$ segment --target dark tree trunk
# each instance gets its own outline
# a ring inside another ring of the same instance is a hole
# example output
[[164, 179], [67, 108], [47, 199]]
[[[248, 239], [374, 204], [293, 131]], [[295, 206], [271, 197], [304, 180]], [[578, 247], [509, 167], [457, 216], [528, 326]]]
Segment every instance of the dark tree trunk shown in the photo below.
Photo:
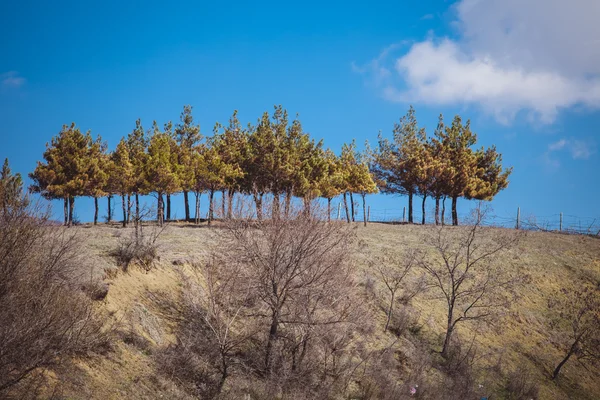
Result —
[[412, 224], [413, 222], [413, 194], [412, 192], [408, 192], [408, 223]]
[[157, 217], [157, 221], [158, 225], [162, 227], [163, 226], [164, 218], [164, 201], [162, 193], [158, 193], [158, 200]]
[[221, 218], [224, 219], [226, 214], [226, 191], [224, 188], [221, 192], [222, 196], [221, 203]]
[[445, 224], [445, 206], [446, 196], [443, 196], [442, 204], [441, 219], [441, 225], [444, 226]]
[[112, 220], [112, 208], [111, 203], [112, 199], [112, 195], [109, 195], [107, 198], [108, 205], [107, 216], [107, 223], [110, 224]]
[[289, 189], [291, 190], [286, 191], [285, 197], [285, 201], [284, 212], [286, 217], [289, 216], [291, 205], [291, 204], [293, 189]]
[[457, 202], [458, 196], [453, 196], [452, 199], [452, 223], [455, 227], [456, 226], [458, 225], [457, 208]]
[[387, 331], [388, 329], [392, 314], [395, 297], [395, 292], [393, 291], [391, 291], [391, 299], [388, 310], [387, 315], [387, 319], [386, 324], [384, 328], [384, 331]]
[[351, 208], [351, 218], [352, 222], [355, 222], [355, 210], [353, 198], [353, 193], [351, 192], [349, 193]]
[[261, 221], [263, 217], [262, 203], [263, 195], [261, 194], [256, 193], [253, 195], [254, 197], [256, 207], [257, 217], [258, 220]]
[[172, 195], [168, 194], [166, 196], [166, 220], [169, 221], [171, 220], [171, 196]]
[[427, 196], [425, 195], [423, 196], [422, 205], [422, 225], [425, 225], [426, 221], [426, 200]]
[[186, 222], [190, 222], [190, 213], [189, 204], [188, 191], [183, 191], [184, 201], [185, 216], [185, 220]]
[[69, 202], [68, 198], [66, 196], [64, 199], [64, 225], [67, 226], [68, 226], [69, 222], [68, 214]]
[[447, 321], [447, 329], [441, 354], [443, 358], [447, 359], [449, 354], [450, 347], [451, 337], [452, 336], [454, 327], [453, 322], [453, 307], [449, 307]]
[[278, 192], [273, 192], [272, 214], [271, 218], [274, 220], [278, 220], [280, 216], [280, 197]]
[[231, 219], [233, 214], [232, 215], [233, 210], [232, 208], [233, 204], [233, 200], [235, 193], [236, 192], [232, 189], [230, 189], [229, 188], [227, 197], [228, 197], [227, 216], [228, 219]]
[[435, 224], [438, 225], [439, 225], [440, 221], [439, 219], [440, 205], [440, 198], [441, 197], [437, 196], [435, 198]]
[[127, 196], [127, 225], [129, 225], [131, 220], [131, 211], [132, 205], [131, 198], [131, 194], [128, 193]]
[[221, 360], [221, 375], [217, 388], [217, 394], [221, 393], [226, 380], [229, 375], [228, 372], [228, 368], [229, 366], [227, 362], [227, 356], [223, 354], [222, 353]]
[[94, 220], [93, 224], [96, 225], [97, 225], [98, 217], [98, 210], [99, 208], [98, 203], [98, 199], [95, 195], [94, 200], [94, 205], [95, 209], [94, 216]]
[[328, 222], [332, 221], [331, 220], [331, 202], [332, 198], [327, 198], [327, 210]]
[[363, 205], [363, 215], [364, 225], [366, 228], [367, 224], [367, 219], [366, 202], [366, 195], [363, 193], [362, 195], [361, 193]]
[[200, 223], [200, 192], [196, 191], [195, 194], [195, 223], [198, 224]]
[[140, 206], [139, 199], [139, 195], [136, 191], [135, 196], [136, 213], [135, 216], [135, 223], [136, 229], [138, 225], [141, 224], [140, 213]]
[[308, 217], [311, 215], [311, 204], [312, 202], [310, 198], [306, 197], [304, 197], [303, 200], [304, 205], [304, 209], [303, 211], [305, 216]]
[[213, 217], [213, 210], [214, 196], [214, 192], [215, 192], [212, 188], [209, 192], [209, 206], [208, 223], [209, 227], [212, 223]]
[[347, 223], [350, 223], [350, 216], [348, 208], [347, 199], [347, 195], [346, 191], [343, 195], [343, 200], [345, 209], [346, 219], [347, 219]]
[[69, 225], [67, 226], [72, 226], [74, 222], [73, 220], [74, 210], [75, 197], [73, 196], [70, 197], [69, 212]]
[[125, 194], [123, 194], [121, 195], [122, 199], [122, 205], [123, 217], [122, 226], [125, 227], [127, 226], [127, 218], [126, 203], [126, 199]]
[[558, 376], [560, 372], [561, 369], [564, 365], [576, 351], [579, 343], [579, 338], [577, 338], [571, 347], [566, 355], [563, 359], [557, 366], [554, 370], [552, 376], [552, 380], [555, 380]]
[[265, 360], [265, 370], [267, 375], [269, 375], [271, 371], [272, 363], [272, 351], [274, 343], [277, 339], [279, 320], [279, 311], [273, 311], [272, 316], [272, 320], [271, 324], [267, 343], [266, 347]]

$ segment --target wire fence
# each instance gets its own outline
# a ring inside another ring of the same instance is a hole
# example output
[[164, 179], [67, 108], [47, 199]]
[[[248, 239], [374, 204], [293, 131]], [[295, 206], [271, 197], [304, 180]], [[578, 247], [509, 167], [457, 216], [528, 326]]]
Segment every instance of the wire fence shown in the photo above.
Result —
[[[494, 214], [488, 214], [483, 225], [490, 226], [537, 231], [558, 232], [563, 233], [600, 236], [600, 217], [585, 217], [560, 213], [539, 216], [531, 213], [522, 213], [518, 207], [513, 216]], [[406, 207], [396, 209], [367, 207], [367, 218], [370, 222], [393, 223], [406, 223], [408, 219], [408, 211]], [[341, 203], [332, 211], [332, 218], [346, 219], [345, 209]], [[415, 207], [413, 214], [413, 222], [418, 224], [422, 223], [422, 213], [420, 207]], [[435, 215], [434, 210], [426, 210], [425, 224], [435, 224]], [[364, 218], [362, 207], [355, 207], [355, 220], [361, 222]], [[471, 214], [459, 213], [458, 218], [460, 223], [468, 223]], [[445, 224], [451, 224], [451, 209], [445, 208]]]

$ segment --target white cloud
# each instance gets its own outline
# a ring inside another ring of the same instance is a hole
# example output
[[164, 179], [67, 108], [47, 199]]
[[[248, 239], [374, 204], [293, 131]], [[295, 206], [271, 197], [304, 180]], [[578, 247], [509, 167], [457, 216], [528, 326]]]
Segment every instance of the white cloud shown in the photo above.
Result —
[[564, 151], [568, 151], [572, 159], [577, 160], [585, 160], [590, 158], [596, 151], [596, 147], [594, 142], [590, 140], [566, 139], [564, 138], [548, 145], [548, 149], [544, 156], [545, 161], [552, 161], [556, 166], [558, 163], [551, 155], [558, 152]]
[[566, 146], [567, 142], [565, 139], [562, 139], [554, 143], [549, 144], [548, 146], [548, 150], [551, 151], [555, 151], [560, 150]]
[[560, 110], [580, 105], [593, 109], [600, 109], [600, 25], [595, 21], [600, 13], [600, 0], [574, 0], [569, 2], [562, 0], [462, 0], [456, 6], [456, 26], [460, 34], [458, 39], [429, 39], [413, 44], [403, 55], [389, 56], [389, 50], [377, 58], [377, 68], [395, 72], [389, 78], [379, 80], [383, 96], [392, 101], [434, 104], [463, 104], [479, 106], [503, 123], [510, 123], [517, 113], [524, 110], [534, 119], [547, 123], [553, 122]]
[[3, 87], [8, 88], [18, 88], [25, 84], [26, 81], [25, 78], [21, 77], [18, 72], [14, 71], [10, 71], [5, 73], [0, 74], [0, 81]]

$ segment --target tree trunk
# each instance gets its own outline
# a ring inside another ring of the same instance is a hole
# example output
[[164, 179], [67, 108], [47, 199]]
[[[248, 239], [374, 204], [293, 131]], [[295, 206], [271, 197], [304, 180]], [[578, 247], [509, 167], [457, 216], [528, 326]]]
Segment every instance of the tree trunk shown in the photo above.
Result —
[[280, 197], [278, 192], [273, 192], [272, 214], [271, 218], [274, 220], [278, 220], [280, 216]]
[[453, 322], [453, 307], [449, 307], [448, 311], [447, 324], [447, 329], [441, 354], [443, 358], [447, 359], [449, 354], [451, 337], [453, 332], [454, 327]]
[[353, 193], [351, 192], [349, 193], [351, 208], [351, 218], [352, 222], [355, 222], [355, 210], [353, 198]]
[[98, 217], [98, 207], [99, 209], [98, 203], [98, 199], [95, 195], [94, 197], [94, 208], [95, 206], [94, 218], [93, 225], [97, 225]]
[[188, 191], [183, 191], [184, 201], [185, 216], [185, 220], [186, 222], [190, 222], [190, 215], [189, 204]]
[[327, 198], [327, 208], [328, 224], [331, 220], [331, 202], [332, 198]]
[[438, 225], [439, 225], [440, 221], [439, 219], [440, 203], [440, 198], [441, 197], [437, 196], [435, 198], [435, 224]]
[[195, 223], [198, 224], [200, 223], [200, 193], [197, 191], [195, 191]]
[[107, 216], [107, 223], [110, 224], [112, 220], [112, 209], [111, 205], [112, 195], [108, 195], [110, 196], [107, 196], [108, 207]]
[[75, 198], [76, 197], [72, 196], [70, 197], [69, 212], [69, 225], [67, 226], [72, 226], [74, 222], [73, 221], [74, 208]]
[[256, 207], [257, 217], [258, 220], [261, 221], [263, 216], [262, 209], [262, 199], [263, 195], [261, 194], [256, 193], [253, 195], [254, 197]]
[[158, 193], [158, 197], [157, 216], [157, 221], [158, 225], [162, 227], [163, 226], [164, 216], [164, 201], [162, 193]]
[[452, 199], [452, 223], [455, 227], [456, 226], [458, 225], [457, 208], [457, 200], [458, 196], [453, 196]]
[[348, 208], [346, 192], [345, 192], [343, 196], [343, 200], [344, 204], [346, 217], [347, 221], [347, 223], [350, 223], [350, 216]]
[[212, 222], [213, 218], [213, 210], [214, 196], [214, 192], [215, 192], [212, 188], [209, 192], [209, 205], [208, 222], [208, 226], [210, 226]]
[[221, 393], [226, 380], [228, 376], [228, 368], [229, 366], [227, 362], [227, 357], [224, 353], [221, 356], [221, 375], [217, 388], [217, 394]]
[[311, 214], [311, 204], [312, 202], [310, 198], [308, 197], [304, 197], [303, 200], [304, 209], [303, 212], [306, 217], [309, 217]]
[[127, 216], [126, 205], [125, 194], [123, 194], [121, 195], [122, 199], [122, 205], [123, 217], [122, 226], [125, 227], [127, 226]]
[[442, 204], [441, 219], [441, 225], [444, 226], [445, 224], [445, 204], [446, 196], [443, 196]]
[[423, 195], [422, 206], [422, 225], [425, 225], [426, 221], [426, 200], [427, 196], [425, 195]]
[[64, 225], [67, 226], [68, 226], [69, 222], [68, 215], [69, 202], [67, 197], [64, 197]]
[[132, 205], [131, 198], [131, 194], [128, 193], [127, 196], [127, 225], [129, 225], [131, 220], [131, 211]]
[[555, 380], [558, 376], [561, 369], [564, 365], [575, 352], [576, 352], [579, 341], [579, 338], [577, 338], [562, 361], [560, 362], [554, 370], [552, 376], [552, 380]]
[[285, 207], [284, 212], [286, 217], [289, 216], [289, 212], [290, 212], [292, 196], [293, 190], [291, 189], [287, 191], [286, 190], [285, 199]]
[[363, 193], [360, 195], [362, 196], [363, 208], [363, 215], [364, 225], [366, 228], [367, 224], [367, 219], [366, 202], [366, 195], [367, 194]]
[[171, 220], [171, 199], [170, 194], [167, 194], [166, 197], [166, 220], [169, 221]]
[[390, 322], [393, 309], [393, 306], [395, 298], [395, 292], [393, 291], [391, 291], [391, 299], [389, 307], [387, 314], [387, 319], [386, 324], [384, 330], [384, 332], [388, 330], [389, 324]]
[[139, 195], [136, 191], [135, 196], [136, 211], [135, 218], [135, 224], [134, 224], [136, 227], [136, 229], [138, 225], [141, 224], [140, 213], [140, 206], [139, 199]]
[[233, 204], [233, 200], [235, 192], [233, 189], [230, 189], [229, 188], [227, 197], [228, 197], [227, 216], [228, 219], [231, 219], [233, 214], [232, 215], [233, 210], [232, 208]]
[[273, 311], [272, 316], [272, 320], [271, 324], [267, 343], [266, 347], [265, 360], [265, 371], [268, 376], [271, 372], [272, 362], [272, 350], [274, 345], [277, 338], [279, 321], [279, 311]]
[[408, 201], [409, 199], [408, 206], [408, 223], [412, 224], [413, 222], [413, 194], [412, 192], [408, 192]]
[[226, 195], [226, 190], [224, 189], [222, 190], [221, 191], [222, 196], [221, 203], [221, 219], [224, 219], [226, 214], [226, 203], [225, 199]]

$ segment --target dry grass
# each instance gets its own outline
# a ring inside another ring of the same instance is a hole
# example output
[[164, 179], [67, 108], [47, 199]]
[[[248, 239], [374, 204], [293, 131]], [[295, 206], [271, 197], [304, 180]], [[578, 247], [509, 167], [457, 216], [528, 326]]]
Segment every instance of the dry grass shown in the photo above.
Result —
[[[76, 227], [84, 240], [84, 253], [98, 275], [103, 275], [110, 286], [108, 296], [101, 304], [120, 325], [127, 340], [117, 343], [115, 352], [107, 357], [97, 357], [89, 361], [75, 363], [79, 378], [72, 386], [64, 388], [65, 396], [73, 399], [94, 398], [110, 399], [131, 398], [186, 398], [185, 394], [172, 382], [155, 375], [152, 351], [174, 341], [174, 323], [147, 293], [169, 296], [176, 304], [182, 289], [181, 275], [177, 272], [193, 261], [204, 260], [216, 244], [216, 235], [212, 229], [173, 224], [166, 229], [159, 240], [160, 263], [150, 273], [134, 266], [127, 272], [110, 272], [119, 269], [110, 253], [118, 244], [120, 235], [129, 235], [131, 229], [114, 226]], [[593, 369], [587, 369], [575, 361], [565, 366], [557, 383], [552, 382], [548, 377], [562, 353], [549, 342], [546, 307], [549, 294], [564, 285], [569, 285], [581, 276], [600, 283], [600, 240], [595, 238], [536, 232], [529, 232], [520, 243], [500, 260], [507, 268], [518, 268], [530, 277], [529, 283], [520, 290], [520, 298], [492, 325], [464, 325], [458, 329], [458, 335], [467, 340], [474, 338], [480, 354], [475, 361], [482, 372], [475, 377], [477, 384], [501, 386], [498, 382], [489, 382], [509, 375], [520, 365], [529, 370], [531, 381], [539, 385], [539, 399], [559, 399], [572, 398], [591, 399], [600, 398], [600, 373]], [[429, 349], [441, 350], [445, 313], [438, 300], [425, 293], [411, 300], [418, 321], [406, 338], [398, 339], [396, 358], [400, 360], [408, 382], [402, 382], [402, 390], [413, 381], [438, 379], [435, 372], [418, 371], [417, 359], [437, 356], [422, 349], [418, 343], [426, 343]], [[355, 251], [355, 277], [366, 286], [375, 286], [374, 290], [380, 290], [376, 272], [369, 267], [374, 256], [383, 252], [402, 252], [411, 248], [426, 249], [425, 236], [436, 228], [425, 226], [371, 224], [367, 227], [357, 226], [358, 239]], [[377, 310], [375, 334], [366, 345], [369, 349], [383, 349], [396, 339], [392, 333], [382, 331], [387, 318], [376, 299], [364, 292], [365, 304]], [[498, 233], [496, 228], [486, 228], [486, 236]], [[459, 231], [463, 228], [450, 228]]]

